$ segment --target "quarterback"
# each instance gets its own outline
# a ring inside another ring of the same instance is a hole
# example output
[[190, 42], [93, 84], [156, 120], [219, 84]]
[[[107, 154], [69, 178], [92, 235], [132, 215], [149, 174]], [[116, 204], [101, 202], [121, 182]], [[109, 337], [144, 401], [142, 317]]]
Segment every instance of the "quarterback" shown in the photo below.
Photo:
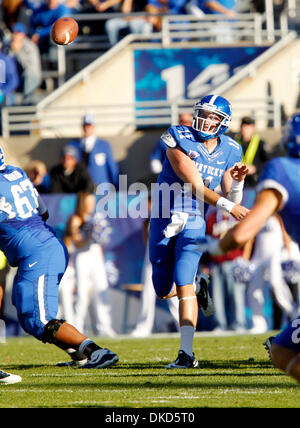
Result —
[[[194, 107], [192, 126], [179, 125], [170, 127], [160, 138], [167, 146], [166, 157], [152, 196], [153, 201], [151, 214], [149, 248], [153, 272], [153, 284], [158, 297], [165, 299], [177, 296], [179, 300], [179, 318], [181, 342], [178, 358], [166, 368], [196, 368], [198, 364], [193, 352], [193, 339], [198, 317], [198, 301], [204, 315], [209, 316], [213, 313], [213, 305], [208, 293], [207, 278], [203, 273], [195, 279], [201, 255], [196, 241], [205, 236], [205, 217], [209, 204], [225, 210], [240, 220], [247, 214], [248, 210], [240, 204], [243, 191], [243, 181], [247, 172], [247, 167], [240, 163], [242, 156], [241, 146], [234, 139], [224, 135], [231, 121], [231, 105], [225, 98], [215, 95], [209, 95], [202, 98]], [[213, 191], [220, 185], [222, 190], [222, 195]], [[169, 187], [170, 191], [167, 198], [166, 191]]]

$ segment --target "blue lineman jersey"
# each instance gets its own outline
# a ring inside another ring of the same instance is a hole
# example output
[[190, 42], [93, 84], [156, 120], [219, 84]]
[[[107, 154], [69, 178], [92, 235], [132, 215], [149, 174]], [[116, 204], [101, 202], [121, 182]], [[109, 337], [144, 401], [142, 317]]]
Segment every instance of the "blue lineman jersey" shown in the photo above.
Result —
[[[279, 211], [287, 231], [293, 240], [300, 245], [300, 158], [276, 158], [268, 162], [265, 166], [259, 178], [257, 189], [258, 193], [264, 189], [276, 189], [282, 196], [282, 202]], [[274, 339], [274, 343], [290, 349], [298, 353], [300, 352], [300, 316], [289, 323], [285, 329]]]
[[44, 222], [38, 212], [38, 193], [24, 171], [16, 167], [8, 165], [0, 175], [0, 248], [4, 253], [12, 266], [16, 266], [21, 259], [31, 254], [35, 238], [39, 242], [43, 242], [54, 236], [53, 231]]
[[12, 302], [17, 309], [18, 319], [24, 330], [38, 339], [43, 340], [44, 326], [52, 319], [56, 318], [58, 306], [58, 287], [67, 265], [68, 255], [64, 244], [57, 239], [52, 229], [43, 222], [38, 210], [39, 206], [38, 193], [24, 171], [16, 167], [8, 165], [0, 173], [0, 248], [5, 254], [10, 265], [19, 267], [15, 276], [12, 294]]

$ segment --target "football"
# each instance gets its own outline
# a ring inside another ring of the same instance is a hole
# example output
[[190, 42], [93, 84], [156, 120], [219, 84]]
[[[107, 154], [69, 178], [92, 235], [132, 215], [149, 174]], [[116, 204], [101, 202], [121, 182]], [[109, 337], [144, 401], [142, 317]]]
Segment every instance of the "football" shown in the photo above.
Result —
[[55, 22], [52, 26], [50, 35], [53, 42], [59, 45], [69, 45], [74, 41], [77, 36], [79, 28], [77, 22], [73, 18], [69, 17], [62, 17]]

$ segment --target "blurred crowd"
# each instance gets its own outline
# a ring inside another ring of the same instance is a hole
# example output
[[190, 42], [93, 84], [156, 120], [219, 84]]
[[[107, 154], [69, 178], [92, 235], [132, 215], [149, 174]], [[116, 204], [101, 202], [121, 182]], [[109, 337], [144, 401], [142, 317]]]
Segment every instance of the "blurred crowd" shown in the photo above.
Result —
[[[2, 16], [0, 30], [1, 60], [6, 64], [6, 77], [0, 81], [0, 106], [17, 104], [28, 105], [36, 103], [38, 99], [37, 92], [47, 86], [42, 72], [53, 70], [57, 66], [55, 54], [51, 49], [53, 45], [49, 35], [52, 24], [61, 17], [82, 14], [104, 14], [107, 18], [96, 21], [87, 21], [80, 29], [80, 35], [89, 34], [104, 35], [108, 41], [108, 46], [112, 46], [129, 33], [147, 35], [161, 30], [161, 17], [166, 14], [175, 15], [193, 14], [201, 19], [206, 14], [221, 14], [228, 18], [233, 19], [237, 13], [264, 12], [264, 1], [252, 0], [217, 0], [213, 1], [203, 0], [2, 0], [0, 12]], [[276, 13], [280, 14], [285, 6], [286, 0], [276, 2]]]

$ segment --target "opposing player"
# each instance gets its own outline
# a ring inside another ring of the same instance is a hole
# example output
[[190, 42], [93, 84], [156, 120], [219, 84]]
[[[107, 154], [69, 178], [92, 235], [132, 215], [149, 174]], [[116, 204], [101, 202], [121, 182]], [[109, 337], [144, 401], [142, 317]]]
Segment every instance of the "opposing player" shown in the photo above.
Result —
[[[205, 236], [205, 215], [209, 204], [225, 209], [238, 219], [243, 218], [249, 210], [239, 204], [242, 198], [243, 181], [248, 168], [240, 163], [242, 156], [241, 146], [231, 138], [224, 135], [231, 121], [231, 105], [224, 97], [213, 95], [209, 95], [202, 98], [194, 107], [192, 127], [181, 125], [170, 127], [160, 138], [167, 146], [167, 155], [153, 193], [153, 204], [151, 214], [149, 247], [153, 273], [152, 277], [155, 290], [159, 298], [166, 299], [177, 296], [179, 300], [179, 318], [181, 342], [178, 358], [166, 368], [196, 368], [198, 364], [193, 352], [193, 339], [198, 317], [198, 308], [197, 295], [202, 311], [207, 315], [212, 314], [207, 285], [207, 279], [202, 275], [194, 285], [195, 277], [201, 255], [197, 243], [198, 239]], [[223, 196], [213, 191], [221, 183]]]
[[[283, 142], [288, 152], [288, 157], [281, 157], [273, 159], [266, 164], [259, 178], [255, 204], [246, 218], [230, 231], [219, 241], [217, 240], [206, 245], [200, 245], [200, 249], [204, 248], [213, 254], [221, 254], [242, 245], [257, 234], [261, 230], [265, 223], [275, 212], [279, 212], [289, 235], [296, 243], [300, 244], [300, 170], [300, 113], [294, 115], [287, 121], [284, 132]], [[296, 317], [281, 333], [274, 337], [269, 338], [266, 343], [270, 356], [277, 367], [300, 382], [300, 317]]]
[[62, 242], [57, 239], [53, 231], [44, 221], [41, 216], [45, 214], [45, 207], [42, 206], [40, 197], [24, 171], [19, 168], [10, 165], [6, 165], [2, 148], [0, 151], [0, 248], [6, 256], [10, 265], [19, 267], [14, 281], [12, 299], [17, 311], [19, 321], [23, 329], [29, 334], [46, 343], [51, 343], [66, 351], [72, 359], [88, 359], [83, 368], [102, 368], [110, 366], [118, 361], [118, 355], [105, 348], [101, 348], [71, 325], [63, 320], [56, 318], [58, 309], [58, 286], [67, 266], [68, 258], [66, 248]]

